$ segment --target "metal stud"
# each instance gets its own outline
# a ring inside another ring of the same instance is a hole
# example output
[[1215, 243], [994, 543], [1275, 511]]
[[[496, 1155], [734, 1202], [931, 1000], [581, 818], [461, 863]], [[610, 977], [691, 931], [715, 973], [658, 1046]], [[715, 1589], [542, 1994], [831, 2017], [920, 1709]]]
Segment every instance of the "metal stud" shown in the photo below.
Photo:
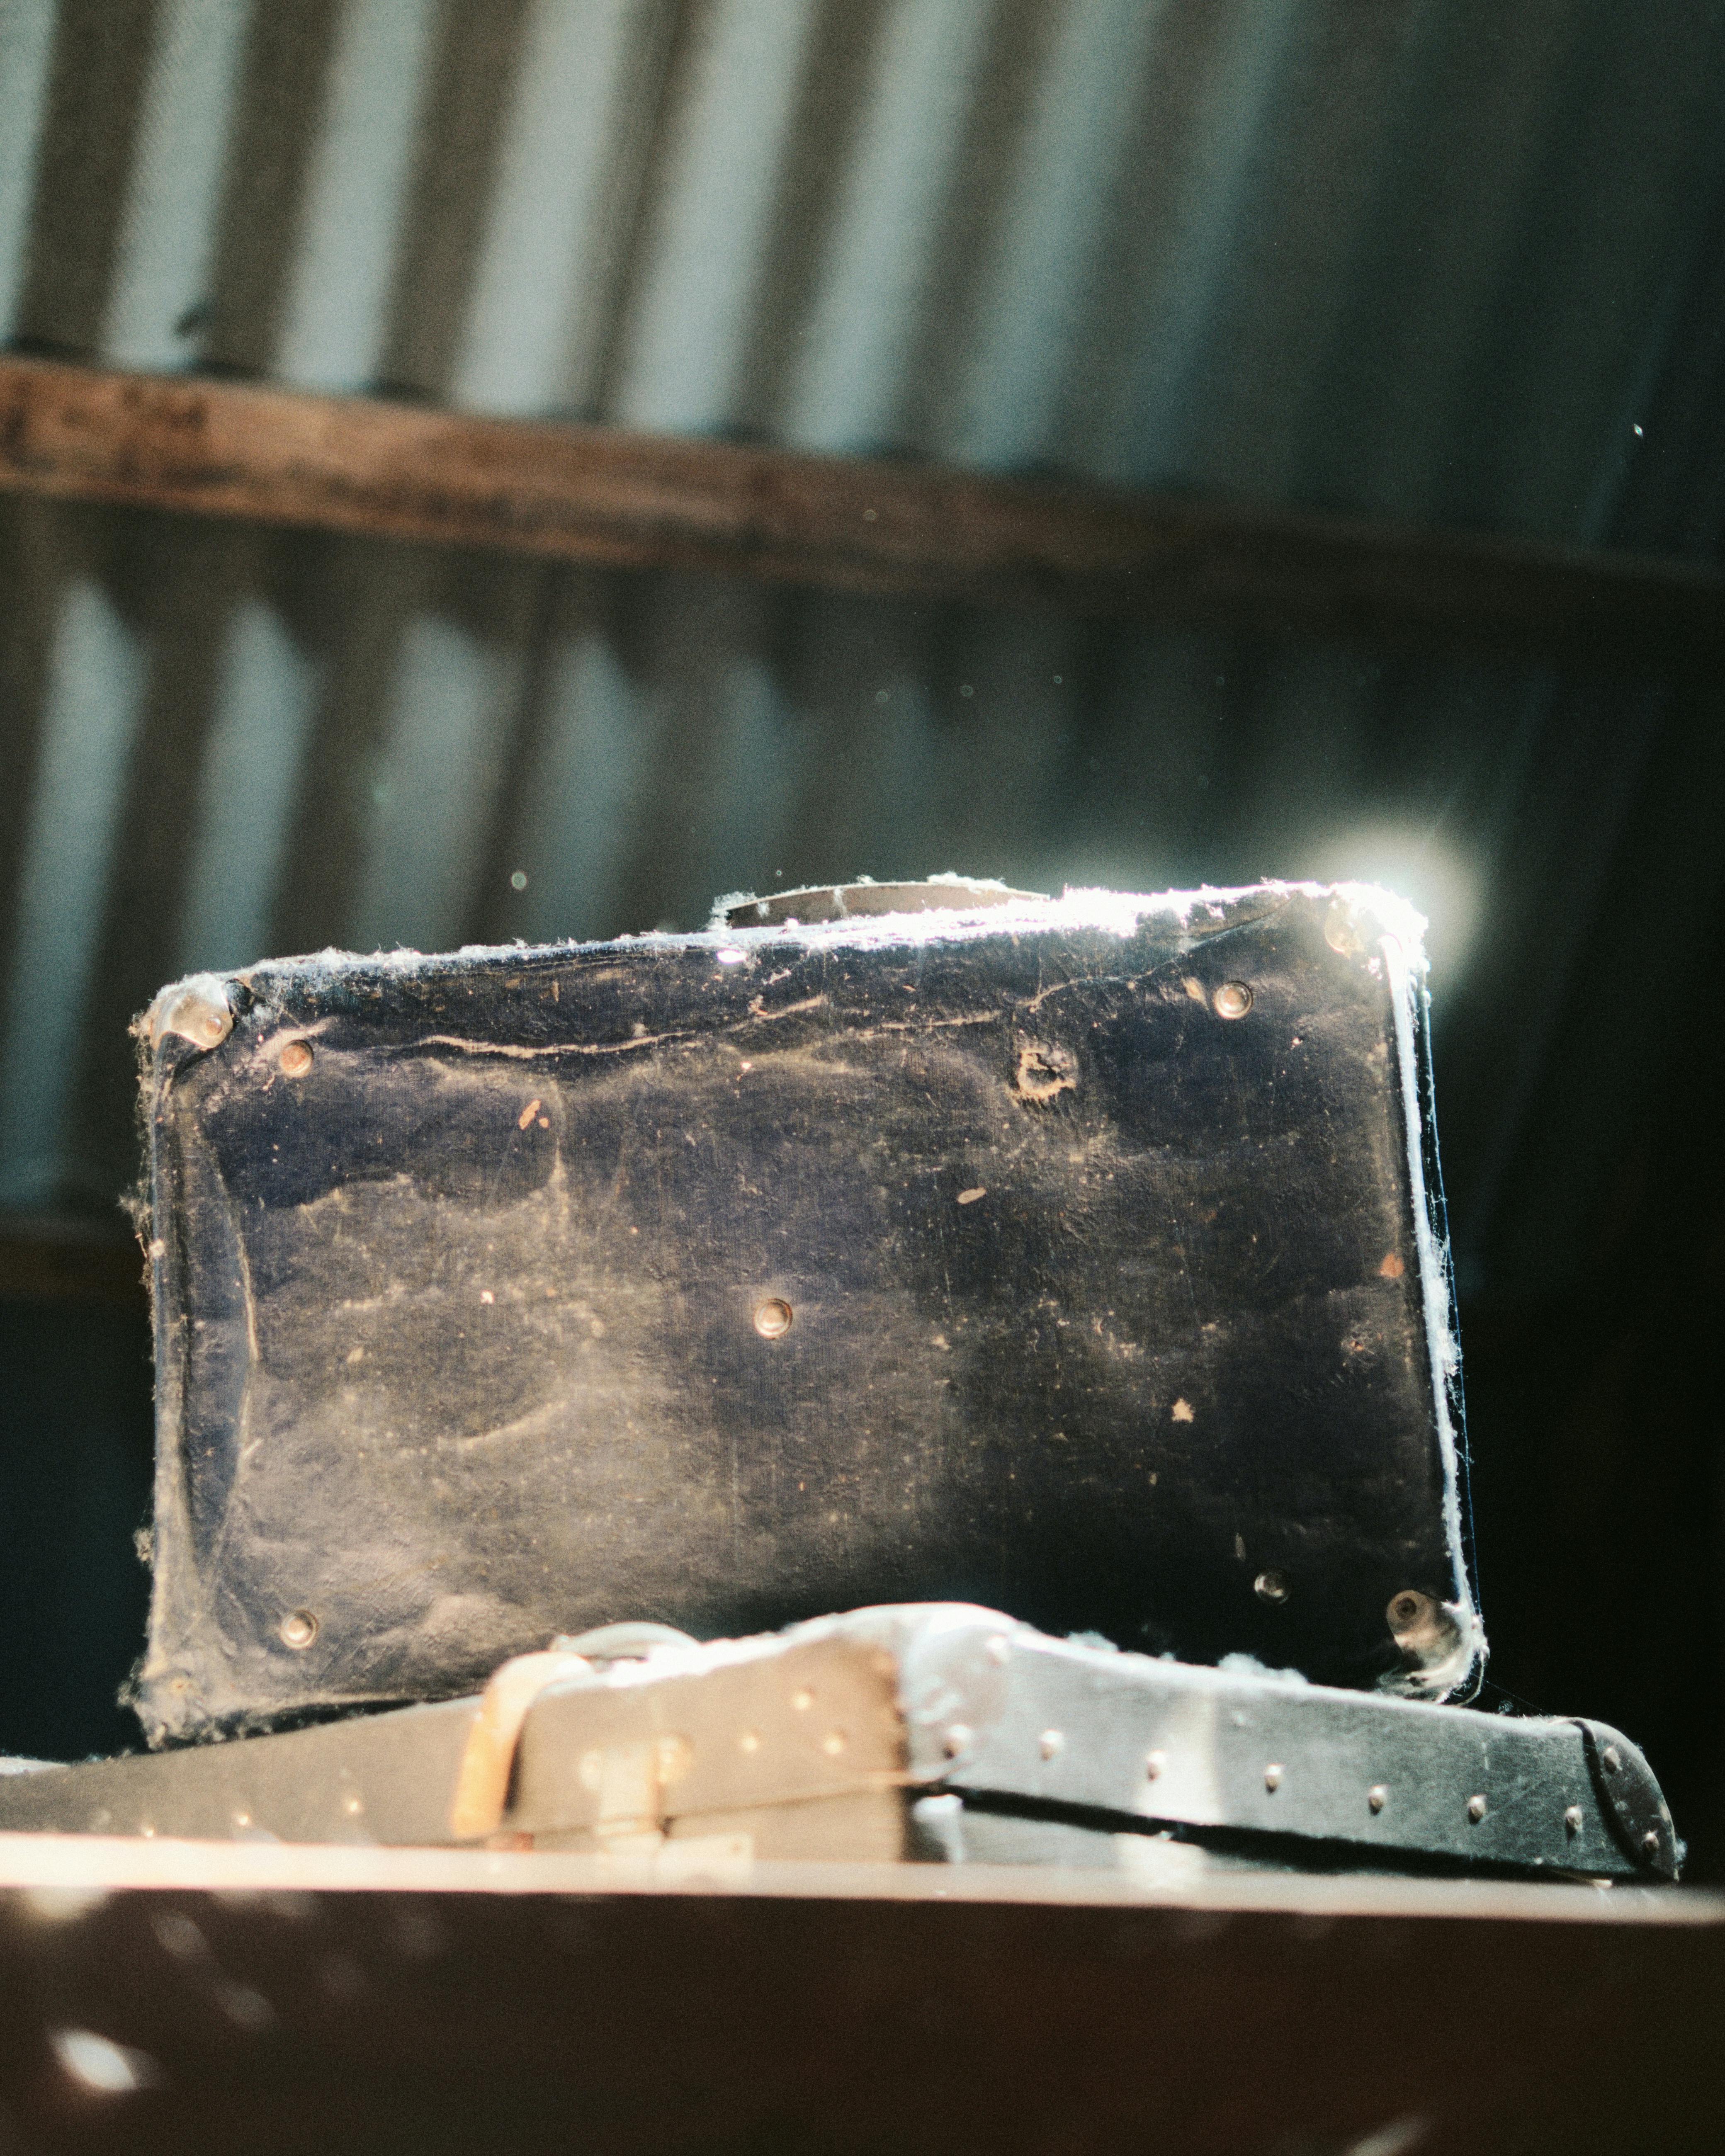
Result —
[[150, 1021], [151, 1041], [159, 1045], [166, 1035], [176, 1034], [204, 1051], [220, 1045], [233, 1029], [234, 1017], [225, 982], [217, 976], [204, 973], [164, 991], [152, 1008]]
[[1601, 1756], [1602, 1765], [1607, 1773], [1615, 1774], [1621, 1768], [1621, 1755], [1615, 1745], [1607, 1744], [1604, 1748]]
[[1048, 1729], [1042, 1732], [1039, 1740], [1040, 1753], [1044, 1760], [1051, 1760], [1065, 1748], [1065, 1739], [1062, 1732], [1055, 1729]]
[[1564, 1810], [1563, 1823], [1567, 1833], [1573, 1837], [1581, 1831], [1584, 1823], [1584, 1815], [1582, 1809], [1579, 1805], [1572, 1804]]
[[280, 1068], [289, 1077], [300, 1077], [308, 1074], [313, 1066], [314, 1053], [310, 1043], [301, 1039], [290, 1040], [283, 1047], [279, 1056]]
[[780, 1338], [791, 1329], [793, 1315], [791, 1306], [781, 1298], [773, 1297], [764, 1300], [756, 1306], [753, 1315], [754, 1329], [763, 1337], [769, 1340]]
[[1254, 1584], [1255, 1592], [1261, 1599], [1275, 1606], [1287, 1601], [1290, 1589], [1284, 1573], [1276, 1570], [1267, 1570], [1258, 1574]]
[[1417, 1589], [1401, 1590], [1391, 1599], [1386, 1611], [1387, 1620], [1393, 1633], [1399, 1635], [1409, 1631], [1432, 1615], [1435, 1606], [1432, 1599]]
[[1469, 1820], [1477, 1825], [1486, 1815], [1487, 1802], [1484, 1794], [1474, 1794], [1467, 1802], [1466, 1811]]
[[1264, 1781], [1266, 1790], [1273, 1794], [1280, 1786], [1283, 1778], [1284, 1769], [1281, 1763], [1271, 1763], [1266, 1766], [1264, 1772]]
[[1145, 1764], [1147, 1779], [1153, 1780], [1158, 1779], [1165, 1769], [1167, 1763], [1167, 1755], [1163, 1750], [1152, 1750], [1147, 1753]]
[[1254, 993], [1247, 984], [1235, 980], [1221, 983], [1215, 990], [1212, 998], [1213, 1006], [1218, 1016], [1228, 1020], [1236, 1020], [1243, 1018], [1251, 1008]]
[[1386, 1785], [1378, 1784], [1371, 1787], [1367, 1794], [1369, 1810], [1375, 1815], [1381, 1812], [1387, 1803], [1389, 1792]]
[[279, 1635], [285, 1645], [295, 1650], [304, 1650], [312, 1644], [318, 1634], [319, 1622], [315, 1614], [308, 1610], [300, 1609], [290, 1613], [282, 1620], [279, 1627]]
[[1645, 1854], [1650, 1857], [1656, 1856], [1660, 1851], [1660, 1837], [1656, 1830], [1649, 1830], [1641, 1837], [1641, 1847]]

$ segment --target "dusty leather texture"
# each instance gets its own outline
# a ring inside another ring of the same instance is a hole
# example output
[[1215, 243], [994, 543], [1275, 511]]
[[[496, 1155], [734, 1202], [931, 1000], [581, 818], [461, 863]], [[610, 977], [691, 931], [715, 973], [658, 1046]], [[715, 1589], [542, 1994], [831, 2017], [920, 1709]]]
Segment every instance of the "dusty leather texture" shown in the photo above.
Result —
[[[154, 1604], [137, 1703], [153, 1740], [470, 1689], [503, 1657], [606, 1620], [653, 1618], [703, 1637], [753, 1631], [870, 1602], [956, 1598], [1200, 1663], [1237, 1650], [1333, 1684], [1443, 1688], [1474, 1656], [1452, 1419], [1459, 1405], [1424, 1070], [1420, 961], [1404, 921], [1356, 893], [1267, 886], [1170, 900], [1086, 895], [958, 914], [627, 939], [610, 945], [281, 961], [199, 987], [202, 1036], [159, 1026], [146, 1071], [159, 1379]], [[1385, 1610], [1411, 1590], [1451, 1647], [1443, 1670], [1414, 1668]]]

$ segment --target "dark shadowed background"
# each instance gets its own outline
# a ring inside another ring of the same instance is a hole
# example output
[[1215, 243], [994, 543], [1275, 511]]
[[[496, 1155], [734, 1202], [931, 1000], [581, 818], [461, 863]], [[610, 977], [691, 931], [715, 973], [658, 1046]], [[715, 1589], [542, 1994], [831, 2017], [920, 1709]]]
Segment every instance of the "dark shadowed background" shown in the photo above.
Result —
[[[1717, 1105], [1724, 700], [1714, 674], [1685, 664], [1528, 661], [1267, 634], [826, 593], [689, 572], [614, 570], [0, 495], [0, 1599], [8, 1632], [0, 1748], [64, 1757], [136, 1740], [113, 1696], [140, 1644], [150, 1437], [147, 1325], [117, 1199], [137, 1174], [129, 1021], [165, 979], [276, 952], [699, 927], [719, 891], [955, 869], [1044, 890], [1347, 873], [1387, 880], [1430, 913], [1439, 1109], [1461, 1291], [1482, 1597], [1497, 1697], [1615, 1721], [1645, 1743], [1706, 1876], [1725, 1876], [1724, 1507], [1716, 1346], [1725, 1276], [1725, 1173]], [[0, 333], [18, 353], [955, 467], [1717, 562], [1725, 533], [1725, 8], [1712, 0], [0, 0]]]

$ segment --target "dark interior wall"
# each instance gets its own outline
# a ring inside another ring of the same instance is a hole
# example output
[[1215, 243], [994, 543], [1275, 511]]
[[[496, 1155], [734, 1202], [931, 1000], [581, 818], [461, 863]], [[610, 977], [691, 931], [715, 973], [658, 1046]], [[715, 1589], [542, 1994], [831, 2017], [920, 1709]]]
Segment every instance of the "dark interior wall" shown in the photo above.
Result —
[[74, 1759], [138, 1746], [137, 1722], [116, 1697], [141, 1646], [148, 1580], [134, 1537], [148, 1523], [152, 1433], [149, 1327], [141, 1297], [80, 1291], [0, 1297], [0, 1626], [8, 1647], [0, 1679], [0, 1750], [28, 1757]]
[[[1579, 988], [1558, 1024], [1503, 1178], [1500, 1289], [1463, 1304], [1463, 1334], [1475, 1456], [1480, 1568], [1497, 1684], [1527, 1701], [1613, 1721], [1645, 1744], [1692, 1845], [1692, 1876], [1725, 1879], [1725, 1421], [1717, 1367], [1725, 1286], [1725, 1140], [1717, 1107], [1725, 1026], [1715, 988], [1725, 952], [1719, 905], [1717, 691], [1705, 690], [1663, 744], [1601, 893], [1579, 968]], [[1545, 1286], [1513, 1286], [1517, 1246], [1561, 1241], [1564, 1264], [1544, 1269]]]

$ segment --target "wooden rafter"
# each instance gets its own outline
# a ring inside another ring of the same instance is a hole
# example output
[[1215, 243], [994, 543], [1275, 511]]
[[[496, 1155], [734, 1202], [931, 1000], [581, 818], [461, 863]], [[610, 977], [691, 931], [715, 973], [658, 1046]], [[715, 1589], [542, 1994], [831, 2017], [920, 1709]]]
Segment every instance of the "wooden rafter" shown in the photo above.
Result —
[[372, 399], [342, 398], [200, 378], [143, 377], [38, 360], [0, 360], [0, 490], [518, 553], [594, 565], [701, 570], [808, 586], [1195, 624], [1245, 632], [1461, 648], [1641, 671], [1717, 666], [1725, 657], [1725, 575], [1706, 565], [1546, 547], [1507, 539], [1075, 487], [1031, 485], [927, 466], [836, 459], [768, 448], [634, 434], [608, 429], [501, 421]]

